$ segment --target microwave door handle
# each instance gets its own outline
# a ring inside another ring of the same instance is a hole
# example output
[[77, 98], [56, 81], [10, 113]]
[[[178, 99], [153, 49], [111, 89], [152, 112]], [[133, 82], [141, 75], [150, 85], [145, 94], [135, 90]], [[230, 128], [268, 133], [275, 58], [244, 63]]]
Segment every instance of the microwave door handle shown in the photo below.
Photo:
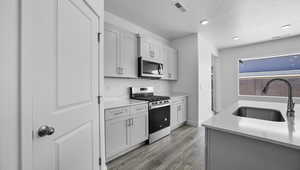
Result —
[[163, 72], [163, 64], [160, 64], [160, 74], [164, 73]]

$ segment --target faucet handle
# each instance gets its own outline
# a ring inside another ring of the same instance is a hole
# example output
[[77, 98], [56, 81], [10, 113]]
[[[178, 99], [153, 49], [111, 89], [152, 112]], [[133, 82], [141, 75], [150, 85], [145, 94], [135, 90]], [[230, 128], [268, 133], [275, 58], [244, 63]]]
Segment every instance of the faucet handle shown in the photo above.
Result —
[[295, 102], [292, 102], [292, 108], [294, 111]]

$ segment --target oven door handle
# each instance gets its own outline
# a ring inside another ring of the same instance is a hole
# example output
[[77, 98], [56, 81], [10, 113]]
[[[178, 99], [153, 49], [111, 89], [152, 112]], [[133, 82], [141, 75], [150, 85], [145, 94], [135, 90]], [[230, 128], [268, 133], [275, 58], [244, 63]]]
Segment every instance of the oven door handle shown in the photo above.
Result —
[[163, 107], [170, 106], [170, 103], [168, 103], [166, 104], [153, 106], [150, 106], [149, 109], [150, 110]]

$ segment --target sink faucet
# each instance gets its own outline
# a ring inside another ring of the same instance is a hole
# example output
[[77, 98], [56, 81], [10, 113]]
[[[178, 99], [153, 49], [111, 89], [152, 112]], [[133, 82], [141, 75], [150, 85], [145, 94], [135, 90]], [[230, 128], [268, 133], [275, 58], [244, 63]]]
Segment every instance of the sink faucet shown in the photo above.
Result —
[[289, 81], [288, 81], [284, 79], [278, 78], [274, 78], [276, 79], [273, 79], [267, 82], [267, 83], [264, 88], [263, 87], [262, 93], [266, 94], [269, 88], [269, 86], [272, 82], [277, 81], [281, 81], [286, 83], [288, 87], [288, 97], [287, 112], [287, 116], [290, 117], [294, 117], [294, 112], [295, 114], [294, 107], [295, 103], [293, 101], [292, 91], [292, 87]]

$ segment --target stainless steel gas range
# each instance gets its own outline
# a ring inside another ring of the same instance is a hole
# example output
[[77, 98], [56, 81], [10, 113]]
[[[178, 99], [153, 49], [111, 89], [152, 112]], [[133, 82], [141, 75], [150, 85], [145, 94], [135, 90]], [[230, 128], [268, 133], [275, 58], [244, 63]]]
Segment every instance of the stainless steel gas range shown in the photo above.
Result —
[[130, 98], [138, 100], [144, 100], [149, 102], [149, 133], [149, 142], [150, 144], [170, 134], [171, 129], [170, 128], [170, 97], [166, 96], [158, 96], [154, 95], [154, 88], [152, 87], [145, 87], [141, 88], [131, 87], [130, 90]]

